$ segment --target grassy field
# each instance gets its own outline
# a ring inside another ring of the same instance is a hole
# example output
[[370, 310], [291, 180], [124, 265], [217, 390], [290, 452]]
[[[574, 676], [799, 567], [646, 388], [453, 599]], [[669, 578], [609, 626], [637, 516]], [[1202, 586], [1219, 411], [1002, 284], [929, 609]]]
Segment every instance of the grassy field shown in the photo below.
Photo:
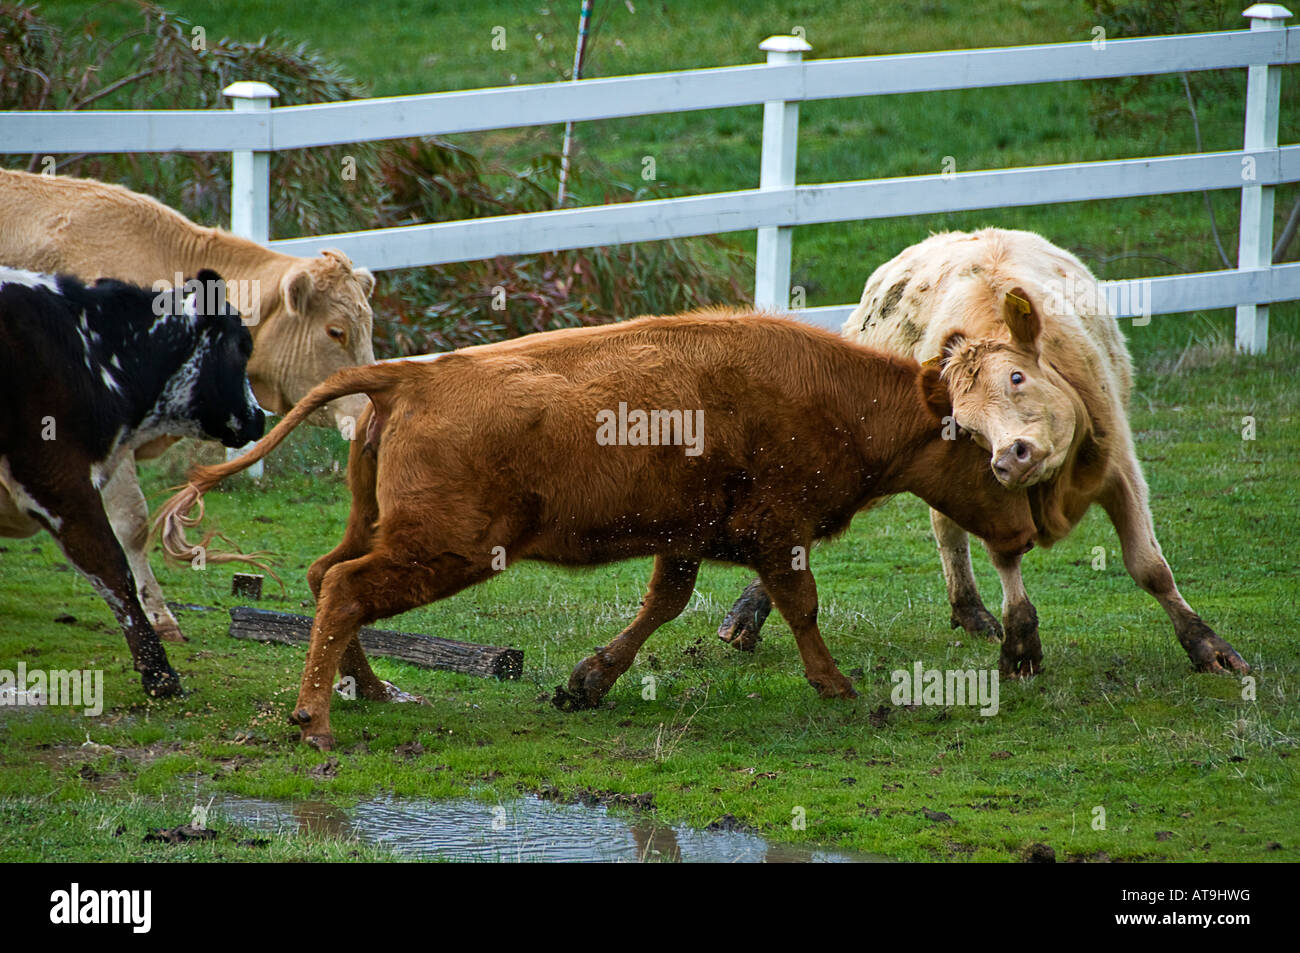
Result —
[[[522, 681], [501, 683], [378, 661], [380, 674], [428, 697], [431, 707], [336, 702], [337, 775], [319, 775], [326, 756], [300, 747], [285, 719], [296, 692], [303, 650], [230, 640], [225, 613], [181, 612], [191, 643], [169, 648], [189, 692], [180, 702], [146, 702], [110, 613], [44, 538], [6, 541], [0, 556], [0, 660], [48, 668], [103, 668], [108, 705], [99, 719], [60, 709], [7, 711], [0, 719], [0, 859], [348, 856], [333, 842], [281, 834], [267, 847], [242, 847], [246, 831], [198, 845], [141, 844], [146, 827], [179, 825], [215, 792], [341, 802], [381, 792], [425, 798], [467, 794], [492, 801], [553, 786], [568, 797], [584, 791], [653, 795], [657, 820], [704, 825], [730, 814], [775, 840], [861, 849], [901, 858], [1013, 859], [1035, 841], [1051, 845], [1060, 857], [1160, 860], [1297, 859], [1300, 650], [1292, 636], [1297, 587], [1292, 537], [1297, 521], [1300, 384], [1292, 372], [1296, 350], [1279, 347], [1266, 359], [1232, 358], [1195, 349], [1143, 377], [1133, 414], [1161, 541], [1188, 600], [1255, 666], [1256, 698], [1247, 701], [1236, 678], [1193, 674], [1162, 612], [1124, 573], [1114, 533], [1098, 510], [1058, 547], [1026, 558], [1026, 581], [1040, 613], [1047, 667], [1033, 682], [1002, 685], [999, 714], [985, 718], [972, 709], [892, 706], [890, 673], [896, 669], [994, 667], [998, 646], [952, 634], [923, 504], [904, 496], [859, 519], [846, 537], [814, 552], [825, 636], [843, 671], [857, 671], [861, 698], [850, 703], [820, 701], [805, 683], [790, 631], [774, 617], [755, 656], [718, 644], [712, 630], [748, 575], [737, 568], [705, 567], [689, 611], [658, 633], [610, 695], [611, 707], [573, 716], [555, 711], [547, 698], [578, 660], [616, 633], [635, 612], [650, 570], [643, 560], [575, 573], [525, 563], [489, 583], [385, 625], [452, 638], [521, 647], [527, 660]], [[208, 521], [248, 547], [275, 547], [289, 590], [264, 602], [294, 612], [310, 601], [302, 569], [337, 539], [346, 513], [346, 490], [322, 462], [344, 449], [332, 433], [303, 434], [270, 470], [266, 487], [211, 494]], [[230, 606], [229, 569], [168, 569], [159, 578], [173, 600], [223, 608]], [[184, 453], [147, 475], [152, 495], [175, 482]], [[976, 568], [987, 600], [997, 603], [997, 579], [981, 557]], [[1244, 415], [1257, 418], [1257, 440], [1240, 439]], [[642, 678], [657, 677], [657, 698], [642, 699]], [[411, 759], [394, 750], [416, 740], [426, 753]], [[1090, 827], [1097, 806], [1106, 810], [1106, 830]], [[790, 826], [797, 807], [806, 810], [806, 831]], [[1106, 569], [1094, 569], [1096, 545], [1106, 548]]]
[[[775, 616], [753, 657], [720, 645], [712, 632], [749, 574], [736, 568], [705, 567], [690, 609], [654, 637], [600, 711], [561, 715], [547, 697], [582, 657], [614, 635], [635, 612], [650, 571], [645, 560], [576, 573], [523, 564], [491, 582], [384, 626], [524, 649], [524, 679], [501, 684], [379, 660], [377, 672], [430, 699], [430, 707], [336, 703], [337, 771], [321, 772], [326, 756], [299, 747], [288, 723], [304, 652], [228, 639], [229, 569], [159, 571], [170, 599], [224, 610], [179, 613], [191, 643], [168, 648], [189, 692], [182, 701], [146, 702], [111, 614], [45, 538], [0, 541], [0, 667], [103, 668], [108, 703], [98, 719], [61, 709], [0, 711], [0, 859], [375, 859], [382, 851], [302, 834], [256, 835], [212, 817], [219, 840], [182, 846], [142, 842], [146, 829], [181, 824], [215, 792], [348, 803], [375, 794], [502, 799], [533, 791], [653, 793], [657, 820], [704, 825], [729, 814], [775, 841], [826, 844], [908, 859], [1016, 860], [1034, 842], [1052, 845], [1059, 859], [1299, 860], [1296, 760], [1300, 743], [1300, 650], [1292, 635], [1298, 593], [1293, 536], [1300, 525], [1297, 308], [1274, 308], [1271, 353], [1260, 359], [1230, 354], [1230, 315], [1215, 311], [1124, 327], [1140, 370], [1131, 419], [1152, 491], [1156, 529], [1185, 597], [1255, 668], [1254, 698], [1234, 678], [1193, 674], [1164, 614], [1125, 574], [1114, 532], [1098, 510], [1058, 547], [1026, 558], [1026, 582], [1042, 623], [1046, 671], [1032, 682], [1002, 685], [1000, 713], [890, 704], [894, 669], [994, 667], [998, 647], [953, 633], [923, 503], [903, 496], [860, 518], [845, 537], [814, 552], [826, 640], [844, 672], [858, 671], [859, 700], [822, 703], [806, 684], [789, 629]], [[1128, 91], [1126, 115], [1095, 126], [1088, 118], [1099, 83], [807, 104], [802, 110], [800, 181], [931, 173], [951, 154], [960, 170], [1189, 151], [1195, 144], [1181, 83], [1171, 79]], [[608, 4], [588, 76], [753, 62], [762, 37], [802, 25], [818, 57], [1090, 38], [1086, 4], [936, 2], [875, 8], [838, 0], [815, 4]], [[381, 95], [549, 80], [567, 68], [577, 4], [370, 2], [276, 14], [256, 3], [177, 0], [172, 8], [214, 33], [254, 39], [273, 28], [326, 50]], [[1032, 228], [1079, 252], [1102, 279], [1218, 267], [1202, 195], [1189, 195], [826, 226], [796, 232], [795, 275], [813, 305], [855, 300], [873, 267], [933, 229], [988, 224]], [[264, 487], [244, 483], [208, 498], [209, 523], [249, 548], [276, 549], [288, 594], [269, 588], [267, 607], [310, 612], [304, 568], [339, 538], [347, 509], [339, 437], [300, 433], [270, 461]], [[585, 151], [634, 181], [647, 154], [676, 194], [756, 185], [760, 110], [740, 109], [584, 125], [578, 132]], [[1243, 79], [1195, 76], [1205, 148], [1239, 147]], [[504, 165], [560, 138], [552, 128], [463, 138]], [[182, 476], [188, 448], [146, 468], [146, 490], [156, 502]], [[1236, 194], [1214, 195], [1223, 245], [1235, 251]], [[1287, 76], [1282, 141], [1297, 140], [1296, 84]], [[129, 6], [105, 4], [98, 29], [120, 32], [131, 19]], [[997, 577], [980, 555], [975, 567], [987, 603], [997, 605]], [[45, 14], [70, 23], [85, 6], [57, 1]], [[507, 50], [491, 51], [492, 26], [507, 27]], [[657, 698], [643, 700], [641, 679], [657, 676]], [[394, 749], [416, 740], [426, 753], [408, 758]], [[1256, 440], [1241, 439], [1244, 416], [1256, 419]], [[1279, 189], [1279, 216], [1288, 211], [1293, 190]]]

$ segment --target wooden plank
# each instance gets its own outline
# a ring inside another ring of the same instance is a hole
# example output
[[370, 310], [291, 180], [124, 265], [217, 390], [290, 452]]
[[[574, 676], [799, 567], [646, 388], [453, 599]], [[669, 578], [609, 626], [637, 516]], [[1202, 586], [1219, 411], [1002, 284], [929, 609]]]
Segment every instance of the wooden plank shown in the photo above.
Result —
[[[1122, 319], [1232, 307], [1243, 302], [1266, 304], [1300, 299], [1300, 263], [1288, 263], [1260, 269], [1242, 270], [1226, 270], [1099, 283], [1113, 314]], [[838, 332], [856, 307], [855, 303], [808, 308], [791, 313], [801, 321]]]
[[269, 247], [286, 254], [312, 256], [325, 247], [337, 247], [356, 262], [375, 270], [424, 266], [549, 251], [714, 234], [772, 226], [790, 226], [990, 208], [1127, 197], [1211, 189], [1241, 188], [1243, 159], [1254, 159], [1256, 182], [1264, 186], [1300, 179], [1300, 145], [1251, 153], [1243, 151], [1074, 163], [1023, 168], [749, 190], [494, 217], [272, 241]]
[[1098, 48], [1090, 41], [1070, 43], [819, 60], [808, 61], [804, 79], [804, 98], [812, 100], [864, 95], [882, 95], [1132, 76], [1239, 67], [1262, 63], [1291, 63], [1300, 58], [1300, 45], [1287, 43], [1280, 30], [1267, 33], [1238, 31], [1114, 40], [1108, 39]]
[[1087, 42], [818, 60], [784, 65], [758, 64], [485, 89], [378, 98], [275, 108], [265, 116], [221, 110], [0, 111], [0, 138], [8, 151], [33, 153], [281, 150], [334, 144], [753, 105], [775, 100], [799, 101], [1054, 82], [1300, 61], [1300, 42], [1289, 44], [1292, 28], [1268, 31], [1239, 31], [1106, 41], [1100, 49]]
[[1261, 63], [1286, 63], [1300, 61], [1300, 44], [1288, 44], [1286, 36], [1293, 28], [1266, 33], [1237, 31], [1107, 41], [1100, 49], [1086, 42], [895, 55], [823, 59], [775, 66], [762, 64], [622, 76], [569, 82], [534, 84], [275, 108], [274, 144], [277, 150], [421, 135], [437, 135], [752, 105], [779, 100], [787, 102], [1065, 81], [1237, 67]]
[[[421, 667], [510, 680], [521, 678], [523, 665], [523, 650], [461, 642], [424, 635], [363, 627], [360, 632], [361, 644], [367, 653], [395, 658]], [[231, 618], [229, 636], [236, 638], [306, 645], [310, 640], [312, 617], [245, 607], [234, 607], [229, 610]]]
[[0, 140], [6, 152], [43, 154], [82, 153], [228, 152], [235, 150], [266, 150], [272, 147], [272, 121], [268, 114], [236, 113], [231, 109], [201, 110], [0, 111]]

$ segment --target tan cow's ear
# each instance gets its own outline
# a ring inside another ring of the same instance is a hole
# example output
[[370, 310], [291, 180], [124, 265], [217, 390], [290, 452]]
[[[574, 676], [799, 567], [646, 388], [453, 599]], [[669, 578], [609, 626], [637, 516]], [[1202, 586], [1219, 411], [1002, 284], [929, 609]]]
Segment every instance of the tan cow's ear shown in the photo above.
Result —
[[281, 282], [281, 293], [287, 311], [290, 315], [299, 316], [304, 315], [314, 288], [314, 280], [309, 270], [305, 267], [294, 267], [287, 272]]
[[918, 386], [922, 402], [938, 421], [942, 421], [953, 414], [952, 403], [950, 393], [938, 367], [928, 364], [922, 366], [918, 379]]
[[1027, 293], [1019, 286], [1006, 293], [1004, 307], [1004, 320], [1008, 327], [1014, 340], [1034, 353], [1038, 352], [1038, 341], [1042, 328], [1042, 322], [1038, 311]]
[[355, 268], [353, 273], [360, 285], [364, 295], [368, 298], [372, 292], [375, 285], [375, 278], [368, 268]]

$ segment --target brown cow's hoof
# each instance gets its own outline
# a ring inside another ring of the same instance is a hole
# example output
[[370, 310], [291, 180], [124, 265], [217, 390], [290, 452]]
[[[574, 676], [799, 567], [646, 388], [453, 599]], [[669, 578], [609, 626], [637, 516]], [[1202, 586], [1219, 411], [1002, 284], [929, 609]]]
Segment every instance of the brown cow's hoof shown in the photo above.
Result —
[[1004, 636], [999, 662], [999, 675], [1005, 679], [1028, 678], [1040, 674], [1042, 663], [1042, 653], [1038, 630], [1038, 621], [1035, 607], [1027, 601], [1008, 606], [1004, 623]]
[[575, 711], [597, 707], [617, 677], [617, 673], [612, 674], [598, 654], [582, 660], [575, 668], [570, 677], [567, 688], [558, 688], [552, 702], [563, 711]]
[[1003, 641], [1003, 630], [1001, 624], [981, 603], [973, 606], [951, 605], [950, 628], [960, 628], [972, 635], [994, 641]]
[[836, 672], [835, 675], [825, 680], [808, 679], [809, 683], [816, 689], [820, 697], [827, 699], [851, 699], [859, 696], [854, 688], [852, 681], [841, 673]]
[[1009, 658], [1004, 655], [999, 661], [999, 677], [1008, 680], [1034, 677], [1042, 671], [1041, 662], [1041, 657], [1035, 658], [1030, 656]]
[[308, 734], [304, 731], [301, 737], [302, 742], [311, 747], [323, 752], [333, 750], [335, 742], [332, 733], [316, 734]]
[[582, 695], [571, 694], [564, 686], [556, 686], [552, 700], [552, 704], [561, 711], [570, 713], [589, 709], [593, 707]]
[[182, 695], [182, 688], [179, 676], [174, 670], [168, 668], [160, 673], [146, 673], [142, 675], [142, 685], [146, 694], [155, 698], [164, 698]]
[[772, 607], [771, 602], [760, 582], [755, 581], [746, 588], [726, 616], [719, 628], [717, 634], [720, 640], [742, 651], [753, 652], [761, 638], [760, 631]]
[[1197, 670], [1203, 672], [1248, 674], [1251, 667], [1244, 661], [1231, 645], [1216, 635], [1211, 628], [1197, 617], [1185, 632], [1179, 633], [1180, 639]]

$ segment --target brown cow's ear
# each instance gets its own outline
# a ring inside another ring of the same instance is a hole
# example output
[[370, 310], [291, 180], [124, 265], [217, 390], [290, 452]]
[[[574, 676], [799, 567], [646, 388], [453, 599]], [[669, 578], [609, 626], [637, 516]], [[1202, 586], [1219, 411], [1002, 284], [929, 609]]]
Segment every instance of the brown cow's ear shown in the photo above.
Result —
[[1039, 351], [1038, 339], [1042, 329], [1041, 317], [1032, 300], [1023, 288], [1017, 286], [1006, 294], [1004, 305], [1004, 320], [1008, 327], [1014, 340], [1034, 353]]
[[314, 280], [309, 270], [305, 267], [294, 267], [287, 272], [281, 282], [281, 294], [289, 315], [300, 316], [305, 313], [309, 300], [314, 289]]
[[368, 298], [372, 292], [375, 285], [375, 279], [371, 271], [365, 268], [356, 268], [353, 273], [360, 285], [364, 295]]
[[943, 380], [939, 368], [932, 365], [924, 365], [921, 369], [918, 379], [918, 386], [922, 402], [938, 421], [942, 421], [953, 414], [951, 397], [946, 384]]

